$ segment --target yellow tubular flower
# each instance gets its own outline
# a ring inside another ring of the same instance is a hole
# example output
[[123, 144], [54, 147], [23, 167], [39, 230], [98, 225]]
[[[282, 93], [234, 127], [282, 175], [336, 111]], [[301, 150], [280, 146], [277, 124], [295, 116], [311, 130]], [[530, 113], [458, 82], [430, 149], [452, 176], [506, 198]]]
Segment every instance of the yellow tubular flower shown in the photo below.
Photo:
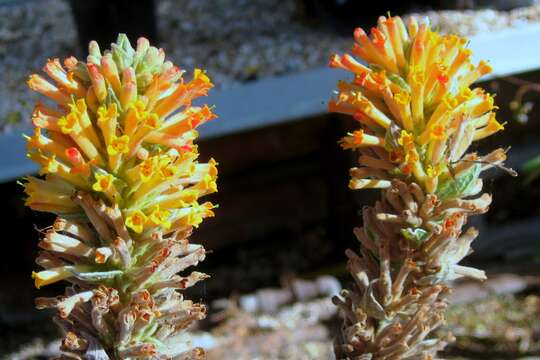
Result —
[[[504, 129], [495, 119], [493, 97], [480, 89], [470, 89], [471, 83], [492, 70], [484, 60], [475, 66], [470, 61], [471, 51], [467, 49], [465, 40], [453, 35], [441, 35], [431, 30], [428, 20], [418, 22], [412, 18], [407, 27], [399, 17], [381, 17], [376, 28], [371, 29], [371, 37], [359, 28], [354, 32], [355, 43], [351, 55], [333, 55], [330, 60], [330, 66], [344, 69], [354, 74], [354, 80], [349, 83], [339, 82], [337, 96], [329, 103], [329, 110], [352, 115], [359, 123], [361, 129], [343, 138], [341, 144], [344, 149], [369, 148], [382, 160], [393, 159], [396, 168], [388, 169], [392, 176], [403, 179], [409, 178], [435, 194], [445, 178], [451, 178], [452, 163], [465, 153], [471, 142], [484, 138]], [[381, 187], [381, 183], [356, 179], [350, 185], [355, 188], [364, 187]], [[463, 132], [471, 134], [469, 138], [463, 140]], [[381, 148], [389, 155], [383, 155]]]
[[150, 220], [156, 225], [161, 225], [166, 229], [170, 229], [171, 225], [171, 223], [169, 219], [170, 215], [170, 211], [161, 211], [159, 205], [158, 204], [152, 211], [150, 215]]
[[142, 232], [147, 221], [147, 217], [142, 211], [138, 210], [136, 210], [126, 218], [126, 226], [134, 231], [138, 234]]
[[96, 174], [95, 179], [96, 177], [96, 182], [92, 185], [92, 189], [95, 191], [100, 192], [104, 192], [109, 191], [112, 185], [113, 187], [114, 176], [110, 174], [105, 175], [101, 174]]
[[35, 272], [32, 273], [32, 277], [35, 281], [35, 286], [38, 290], [42, 285], [43, 286], [63, 280], [73, 276], [73, 270], [84, 271], [90, 268], [87, 266], [61, 266], [59, 267], [53, 268], [41, 271], [37, 273]]

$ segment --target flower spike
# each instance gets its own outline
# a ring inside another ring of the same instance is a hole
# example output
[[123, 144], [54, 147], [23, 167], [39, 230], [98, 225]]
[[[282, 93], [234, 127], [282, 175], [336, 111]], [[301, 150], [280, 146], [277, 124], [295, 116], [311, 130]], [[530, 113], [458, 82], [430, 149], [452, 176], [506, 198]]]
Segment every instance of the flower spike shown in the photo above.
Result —
[[72, 284], [60, 298], [37, 298], [37, 308], [57, 308], [56, 321], [66, 334], [62, 349], [76, 358], [91, 359], [170, 359], [201, 359], [204, 355], [203, 349], [191, 349], [191, 345], [179, 336], [193, 322], [205, 317], [205, 306], [185, 300], [180, 291], [209, 276], [193, 271], [182, 287], [176, 285], [181, 279], [179, 273], [205, 259], [205, 249], [201, 246], [188, 243], [187, 237], [205, 218], [213, 216], [213, 203], [200, 201], [201, 197], [216, 192], [217, 164], [212, 158], [206, 163], [199, 162], [195, 141], [199, 125], [216, 118], [209, 105], [195, 106], [191, 102], [207, 93], [214, 86], [202, 70], [196, 69], [189, 80], [184, 79], [184, 72], [165, 59], [164, 51], [149, 45], [148, 39], [140, 38], [135, 49], [122, 33], [109, 50], [102, 51], [96, 42], [91, 42], [86, 63], [71, 57], [62, 63], [57, 59], [48, 60], [43, 70], [49, 78], [33, 74], [27, 84], [56, 103], [56, 107], [38, 103], [32, 115], [35, 131], [33, 136], [27, 136], [29, 157], [41, 166], [41, 178], [29, 176], [25, 182], [26, 204], [35, 210], [56, 213], [59, 217], [39, 245], [42, 250], [36, 262], [45, 270], [32, 273], [37, 288], [65, 279]]
[[352, 287], [333, 299], [344, 315], [342, 332], [334, 347], [339, 359], [426, 359], [433, 359], [445, 343], [442, 339], [430, 338], [431, 332], [444, 322], [445, 296], [450, 291], [452, 281], [463, 276], [484, 280], [485, 272], [457, 264], [471, 251], [470, 244], [479, 233], [473, 228], [463, 231], [468, 216], [487, 212], [492, 197], [482, 193], [481, 172], [493, 167], [501, 167], [506, 157], [505, 151], [498, 149], [482, 157], [468, 150], [472, 143], [502, 130], [503, 126], [496, 119], [493, 97], [480, 88], [470, 88], [473, 82], [492, 70], [484, 60], [475, 66], [470, 59], [471, 51], [466, 48], [466, 40], [453, 35], [441, 35], [431, 30], [429, 21], [410, 18], [406, 25], [399, 17], [380, 17], [370, 36], [360, 28], [355, 31], [352, 54], [332, 55], [329, 66], [344, 69], [355, 75], [351, 82], [339, 82], [335, 98], [329, 102], [329, 111], [351, 115], [358, 123], [359, 129], [346, 135], [340, 143], [343, 148], [358, 152], [358, 166], [351, 169], [350, 189], [381, 188], [381, 199], [372, 207], [365, 207], [362, 212], [363, 226], [353, 231], [361, 244], [359, 255], [348, 249], [348, 268], [354, 280]]

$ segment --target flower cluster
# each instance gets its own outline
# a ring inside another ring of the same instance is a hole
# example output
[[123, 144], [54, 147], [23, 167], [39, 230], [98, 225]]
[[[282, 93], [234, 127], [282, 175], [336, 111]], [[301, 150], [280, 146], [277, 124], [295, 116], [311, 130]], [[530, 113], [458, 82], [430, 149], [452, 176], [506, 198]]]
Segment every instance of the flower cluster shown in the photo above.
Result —
[[473, 227], [463, 231], [468, 216], [487, 212], [492, 196], [482, 193], [481, 171], [501, 166], [506, 157], [505, 151], [498, 149], [484, 156], [468, 152], [470, 144], [504, 129], [495, 117], [493, 97], [480, 88], [470, 88], [473, 82], [492, 70], [484, 60], [477, 65], [471, 64], [471, 51], [466, 48], [466, 40], [453, 35], [441, 35], [431, 30], [428, 22], [411, 18], [406, 26], [399, 17], [381, 17], [369, 36], [361, 29], [355, 30], [352, 54], [332, 55], [330, 66], [354, 73], [353, 81], [339, 83], [336, 97], [329, 104], [330, 111], [352, 115], [360, 128], [341, 139], [341, 147], [358, 152], [358, 166], [351, 169], [350, 189], [374, 188], [382, 189], [380, 200], [362, 210], [363, 225], [353, 231], [361, 245], [359, 253], [347, 250], [348, 268], [354, 280], [353, 285], [333, 299], [344, 315], [342, 334], [336, 341], [336, 354], [341, 359], [383, 360], [388, 359], [433, 359], [446, 342], [442, 339], [428, 338], [432, 331], [443, 323], [446, 300], [452, 281], [461, 277], [485, 279], [484, 271], [457, 264], [471, 252], [470, 244], [479, 233]]
[[[342, 146], [347, 149], [370, 148], [377, 156], [362, 155], [358, 161], [364, 168], [355, 170], [350, 185], [352, 189], [367, 188], [389, 188], [391, 178], [409, 179], [416, 182], [429, 193], [454, 197], [474, 193], [474, 189], [482, 189], [479, 180], [470, 173], [478, 174], [477, 156], [469, 154], [464, 157], [471, 143], [489, 136], [504, 128], [495, 118], [493, 97], [480, 88], [471, 89], [471, 83], [492, 70], [484, 60], [477, 65], [471, 63], [471, 50], [465, 47], [466, 40], [453, 35], [441, 35], [431, 30], [428, 21], [419, 22], [412, 17], [407, 27], [399, 17], [381, 17], [376, 28], [372, 29], [371, 38], [360, 28], [354, 32], [355, 43], [351, 52], [365, 61], [368, 66], [362, 64], [349, 54], [332, 56], [330, 66], [344, 69], [355, 74], [352, 82], [340, 82], [338, 86], [338, 96], [328, 104], [330, 111], [353, 115], [362, 128], [343, 138]], [[467, 186], [452, 194], [447, 193], [455, 179], [465, 179]]]
[[[147, 39], [140, 38], [135, 51], [122, 34], [109, 52], [101, 53], [96, 43], [91, 43], [87, 64], [72, 57], [65, 60], [63, 67], [57, 59], [49, 60], [43, 70], [54, 83], [37, 74], [32, 75], [28, 82], [30, 88], [46, 96], [58, 104], [57, 110], [39, 103], [35, 108], [32, 117], [36, 129], [33, 137], [28, 137], [29, 157], [40, 165], [42, 174], [48, 174], [45, 183], [30, 177], [28, 188], [28, 205], [35, 209], [63, 214], [77, 211], [77, 206], [65, 194], [71, 194], [76, 189], [96, 192], [110, 201], [120, 203], [125, 214], [134, 217], [133, 222], [159, 217], [161, 207], [162, 214], [177, 208], [194, 207], [189, 213], [194, 215], [201, 212], [196, 203], [197, 197], [215, 191], [216, 168], [213, 159], [207, 164], [197, 164], [197, 148], [192, 144], [197, 135], [196, 127], [216, 117], [208, 106], [191, 106], [193, 99], [205, 94], [213, 85], [204, 73], [196, 69], [192, 81], [184, 82], [181, 71], [169, 61], [164, 62], [164, 51], [149, 46]], [[185, 212], [169, 214], [173, 223], [186, 216]], [[142, 228], [136, 227], [138, 234]]]
[[30, 176], [24, 184], [28, 206], [39, 211], [52, 212], [60, 216], [39, 245], [43, 250], [37, 261], [45, 270], [33, 274], [37, 288], [64, 279], [74, 284], [62, 298], [38, 299], [38, 307], [56, 307], [59, 311], [60, 322], [67, 333], [66, 341], [78, 349], [64, 345], [69, 350], [81, 354], [91, 350], [94, 338], [111, 358], [123, 358], [162, 354], [166, 347], [161, 341], [186, 327], [191, 321], [204, 317], [204, 306], [185, 300], [176, 291], [190, 286], [207, 275], [195, 272], [185, 278], [175, 274], [204, 259], [204, 247], [189, 244], [185, 237], [207, 217], [213, 216], [214, 205], [209, 202], [200, 202], [200, 198], [216, 191], [217, 170], [215, 160], [199, 163], [197, 148], [194, 142], [198, 135], [196, 128], [215, 117], [210, 107], [193, 105], [194, 99], [206, 95], [213, 85], [205, 73], [197, 68], [189, 81], [183, 79], [184, 72], [165, 59], [164, 51], [151, 46], [145, 38], [139, 38], [135, 50], [125, 35], [121, 34], [109, 50], [102, 52], [96, 42], [91, 42], [86, 63], [70, 56], [61, 63], [58, 59], [48, 60], [43, 69], [49, 79], [34, 73], [28, 81], [29, 88], [47, 97], [47, 103], [37, 103], [32, 115], [35, 133], [28, 137], [28, 157], [41, 166], [40, 178]]
[[192, 100], [207, 93], [213, 84], [201, 70], [196, 69], [192, 81], [184, 82], [181, 71], [169, 61], [164, 61], [164, 51], [150, 46], [146, 39], [140, 38], [135, 51], [124, 35], [120, 35], [117, 43], [112, 45], [112, 50], [101, 54], [96, 43], [91, 43], [87, 64], [72, 57], [65, 60], [63, 67], [57, 59], [48, 61], [43, 70], [54, 83], [39, 75], [33, 74], [28, 81], [30, 88], [57, 102], [57, 109], [38, 103], [35, 108], [32, 117], [35, 128], [34, 136], [28, 137], [28, 157], [41, 165], [41, 173], [46, 179], [29, 177], [24, 189], [28, 196], [26, 204], [35, 210], [52, 212], [61, 215], [80, 212], [80, 208], [72, 199], [73, 193], [78, 190], [94, 193], [109, 203], [117, 204], [126, 219], [126, 224], [135, 234], [150, 232], [158, 226], [171, 231], [199, 225], [203, 218], [212, 216], [212, 203], [198, 203], [199, 197], [216, 191], [217, 163], [212, 159], [207, 163], [199, 163], [197, 149], [193, 142], [197, 137], [196, 127], [216, 117], [208, 106], [192, 106]]

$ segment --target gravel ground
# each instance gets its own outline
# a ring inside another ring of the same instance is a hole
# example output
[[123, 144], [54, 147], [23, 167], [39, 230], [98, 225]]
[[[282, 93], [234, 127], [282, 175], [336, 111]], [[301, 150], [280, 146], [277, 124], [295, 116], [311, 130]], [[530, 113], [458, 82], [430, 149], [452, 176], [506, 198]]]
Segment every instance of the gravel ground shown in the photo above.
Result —
[[26, 87], [26, 80], [29, 74], [41, 68], [49, 57], [53, 56], [64, 57], [73, 53], [76, 47], [77, 35], [75, 30], [67, 31], [65, 29], [74, 29], [74, 24], [67, 4], [59, 0], [26, 3], [19, 6], [12, 6], [0, 7], [0, 60], [0, 127], [9, 129], [13, 123], [28, 121], [32, 106], [38, 97]]
[[[319, 26], [305, 17], [300, 1], [260, 0], [157, 0], [158, 30], [162, 46], [174, 62], [189, 70], [196, 66], [207, 69], [219, 89], [231, 87], [246, 81], [324, 66], [330, 53], [347, 49], [350, 45], [350, 39], [341, 37], [326, 28]], [[24, 122], [28, 120], [31, 105], [37, 98], [26, 88], [25, 81], [29, 74], [38, 70], [50, 56], [61, 57], [79, 53], [75, 28], [67, 3], [62, 0], [42, 0], [26, 2], [21, 5], [0, 7], [0, 80], [0, 127], [8, 130], [14, 128], [13, 123]], [[444, 32], [451, 32], [468, 35], [486, 31], [492, 31], [540, 20], [540, 5], [505, 12], [487, 10], [458, 12], [454, 11], [429, 12], [422, 14], [430, 16], [435, 27]]]

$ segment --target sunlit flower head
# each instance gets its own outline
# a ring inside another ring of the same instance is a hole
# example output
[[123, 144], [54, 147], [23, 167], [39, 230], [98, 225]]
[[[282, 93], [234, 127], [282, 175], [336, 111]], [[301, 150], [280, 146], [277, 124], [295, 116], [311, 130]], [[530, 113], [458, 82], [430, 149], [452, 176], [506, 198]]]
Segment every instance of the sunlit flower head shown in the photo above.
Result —
[[86, 62], [70, 57], [62, 63], [57, 59], [49, 60], [43, 69], [47, 76], [31, 75], [28, 81], [29, 88], [49, 98], [48, 104], [37, 103], [32, 117], [36, 130], [33, 136], [28, 136], [28, 157], [39, 164], [44, 179], [29, 177], [25, 185], [28, 205], [34, 209], [62, 214], [80, 212], [79, 208], [71, 199], [76, 190], [90, 192], [112, 205], [118, 205], [126, 220], [126, 226], [136, 234], [158, 227], [172, 232], [187, 223], [181, 220], [178, 210], [193, 208], [193, 213], [202, 218], [209, 214], [199, 211], [197, 199], [201, 196], [217, 191], [215, 184], [217, 173], [214, 159], [207, 163], [198, 162], [197, 148], [192, 142], [199, 136], [195, 128], [216, 117], [208, 105], [195, 106], [191, 103], [197, 98], [206, 95], [213, 85], [207, 75], [197, 68], [189, 80], [185, 80], [183, 71], [166, 60], [163, 50], [150, 46], [148, 40], [140, 37], [134, 49], [125, 35], [120, 35], [110, 50], [101, 51], [94, 41], [89, 46], [90, 53]]
[[[472, 83], [492, 70], [484, 60], [475, 65], [471, 61], [471, 51], [466, 48], [466, 39], [451, 35], [441, 35], [431, 29], [428, 20], [418, 21], [411, 17], [407, 25], [398, 17], [380, 17], [377, 26], [371, 30], [371, 37], [360, 28], [355, 30], [352, 54], [332, 55], [329, 66], [344, 69], [353, 73], [354, 77], [351, 82], [339, 82], [335, 98], [329, 104], [330, 111], [352, 115], [358, 122], [361, 129], [345, 136], [340, 144], [346, 149], [358, 149], [361, 154], [359, 161], [363, 171], [356, 171], [350, 184], [351, 188], [388, 188], [392, 178], [409, 179], [416, 182], [429, 192], [444, 196], [456, 196], [466, 194], [467, 189], [454, 189], [454, 195], [440, 193], [448, 189], [448, 183], [467, 176], [467, 183], [473, 184], [478, 178], [478, 165], [474, 154], [466, 154], [471, 143], [489, 136], [504, 128], [495, 118], [493, 97], [480, 88], [471, 88]], [[499, 152], [494, 162], [504, 161], [504, 152]]]

